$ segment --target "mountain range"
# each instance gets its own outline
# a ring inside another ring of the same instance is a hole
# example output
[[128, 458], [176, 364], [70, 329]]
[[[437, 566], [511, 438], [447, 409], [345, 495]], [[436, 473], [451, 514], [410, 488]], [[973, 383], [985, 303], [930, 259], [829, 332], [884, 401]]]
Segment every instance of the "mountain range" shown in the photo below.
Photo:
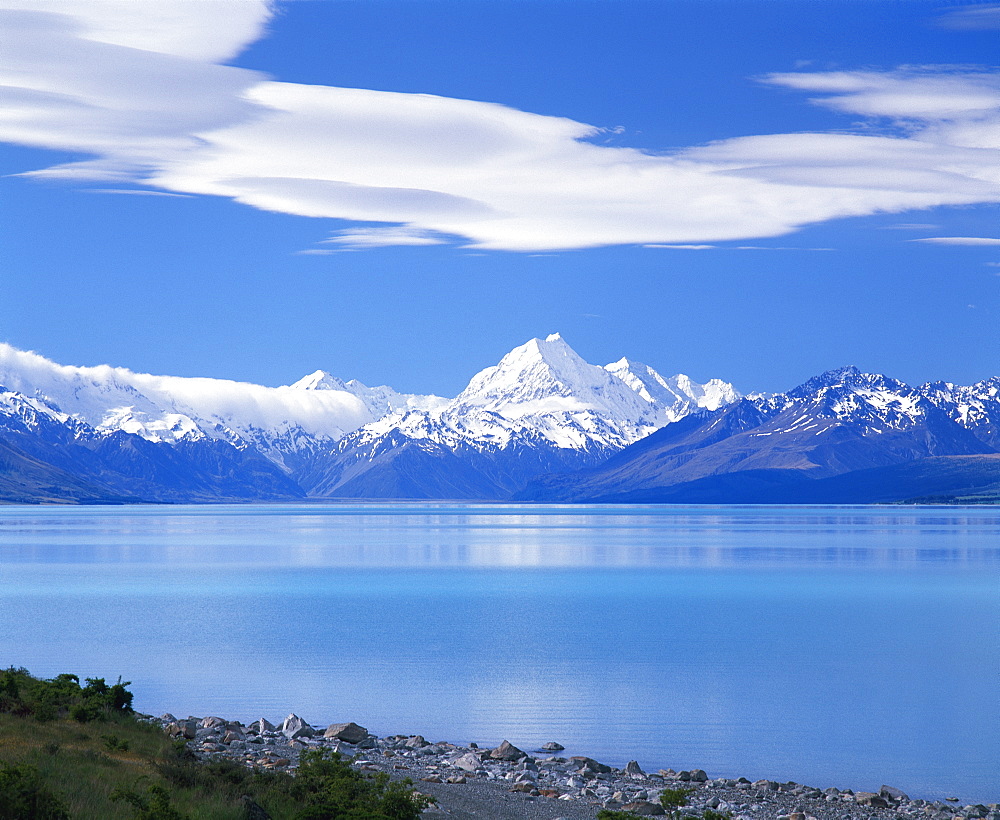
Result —
[[516, 495], [522, 500], [639, 503], [869, 503], [915, 500], [1000, 500], [1000, 379], [994, 378], [966, 387], [939, 382], [914, 388], [896, 380], [848, 367], [826, 372], [781, 395], [748, 395], [714, 412], [694, 412], [626, 448], [595, 467], [575, 474], [540, 477]]
[[0, 499], [10, 501], [137, 501], [180, 502], [314, 498], [450, 498], [503, 499], [541, 473], [593, 466], [664, 425], [700, 408], [714, 409], [739, 397], [732, 386], [715, 379], [702, 386], [681, 375], [666, 379], [644, 365], [624, 359], [606, 367], [589, 365], [556, 334], [524, 344], [475, 376], [457, 398], [404, 394], [387, 387], [369, 387], [319, 370], [287, 386], [274, 388], [216, 379], [155, 376], [119, 368], [62, 366], [33, 353], [0, 344]]
[[744, 396], [719, 378], [700, 385], [683, 375], [664, 377], [646, 365], [625, 358], [602, 367], [586, 363], [558, 334], [528, 341], [476, 375], [456, 398], [400, 393], [387, 386], [372, 387], [319, 370], [288, 385], [274, 388], [217, 379], [155, 376], [119, 368], [62, 366], [33, 353], [0, 344], [0, 501], [93, 503], [238, 501], [316, 499], [454, 499], [634, 503], [864, 503], [922, 498], [992, 500], [1000, 489], [1000, 378], [964, 387], [941, 382], [916, 387], [849, 367], [827, 372], [783, 394]]

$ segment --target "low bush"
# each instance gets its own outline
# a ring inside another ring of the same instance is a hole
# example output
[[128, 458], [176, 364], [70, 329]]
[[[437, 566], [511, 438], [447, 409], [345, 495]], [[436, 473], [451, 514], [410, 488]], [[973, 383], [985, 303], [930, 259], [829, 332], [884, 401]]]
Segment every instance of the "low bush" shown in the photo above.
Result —
[[292, 794], [306, 805], [295, 816], [295, 820], [339, 820], [343, 818], [353, 820], [417, 820], [422, 811], [434, 802], [432, 798], [413, 792], [411, 780], [392, 781], [383, 773], [376, 773], [374, 777], [367, 777], [351, 768], [337, 753], [326, 750], [315, 750], [302, 753], [298, 770], [292, 786]]
[[679, 809], [687, 804], [689, 796], [693, 791], [693, 789], [685, 788], [667, 788], [662, 791], [659, 797], [660, 803], [665, 810], [675, 817], [679, 816]]

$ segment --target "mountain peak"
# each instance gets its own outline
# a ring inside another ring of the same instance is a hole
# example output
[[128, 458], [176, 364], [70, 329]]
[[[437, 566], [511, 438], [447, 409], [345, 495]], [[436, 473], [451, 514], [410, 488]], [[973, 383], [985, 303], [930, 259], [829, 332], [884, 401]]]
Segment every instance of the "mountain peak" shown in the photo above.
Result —
[[533, 338], [526, 343], [514, 349], [504, 357], [505, 360], [511, 357], [519, 358], [524, 355], [539, 356], [544, 359], [563, 358], [575, 358], [582, 362], [583, 360], [568, 344], [559, 333], [553, 333], [543, 339]]
[[292, 388], [310, 390], [345, 390], [345, 384], [342, 380], [323, 370], [317, 370], [290, 385]]
[[892, 381], [894, 386], [900, 384], [881, 375], [864, 373], [857, 366], [849, 365], [843, 367], [832, 369], [811, 378], [789, 391], [787, 395], [796, 398], [815, 393], [826, 388], [841, 387], [853, 389], [876, 386], [883, 387], [887, 382]]
[[740, 396], [733, 386], [716, 378], [703, 385], [696, 383], [685, 374], [678, 374], [667, 379], [647, 365], [624, 357], [619, 360], [605, 366], [605, 370], [620, 379], [641, 397], [653, 405], [663, 408], [663, 417], [657, 419], [657, 426], [677, 420], [690, 412], [695, 406], [713, 410], [723, 405], [737, 400]]
[[598, 410], [617, 417], [623, 403], [630, 408], [630, 417], [638, 412], [641, 400], [619, 379], [601, 367], [586, 363], [557, 332], [543, 339], [534, 338], [507, 353], [497, 365], [485, 369], [476, 375], [455, 401], [456, 407], [493, 410], [509, 417], [519, 417], [528, 414]]

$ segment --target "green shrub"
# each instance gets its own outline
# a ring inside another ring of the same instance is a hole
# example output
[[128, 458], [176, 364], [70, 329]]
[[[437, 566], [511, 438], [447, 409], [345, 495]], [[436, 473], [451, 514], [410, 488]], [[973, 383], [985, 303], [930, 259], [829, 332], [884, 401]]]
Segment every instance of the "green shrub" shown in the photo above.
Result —
[[0, 712], [21, 716], [29, 716], [41, 721], [48, 721], [67, 716], [82, 723], [105, 719], [117, 715], [132, 713], [133, 694], [126, 689], [130, 684], [119, 679], [116, 684], [109, 686], [103, 678], [88, 678], [84, 687], [80, 686], [79, 677], [71, 674], [61, 674], [50, 680], [34, 678], [26, 669], [12, 667], [0, 673]]
[[689, 795], [693, 792], [693, 789], [685, 788], [667, 788], [662, 791], [659, 797], [662, 807], [669, 812], [675, 817], [679, 815], [679, 809], [687, 804]]
[[114, 734], [100, 735], [106, 748], [110, 751], [116, 751], [127, 752], [130, 748], [130, 743], [126, 740], [120, 738]]
[[62, 802], [44, 784], [37, 769], [32, 766], [24, 764], [6, 765], [0, 764], [0, 820], [69, 820], [69, 814]]
[[295, 816], [296, 820], [339, 820], [344, 817], [353, 820], [417, 820], [422, 811], [434, 802], [432, 798], [413, 792], [411, 780], [390, 781], [387, 774], [379, 772], [372, 778], [354, 770], [336, 753], [325, 750], [303, 752], [297, 774], [291, 786], [291, 794], [305, 806]]
[[127, 789], [115, 789], [111, 794], [111, 800], [125, 802], [133, 806], [137, 810], [133, 820], [187, 820], [186, 816], [182, 814], [170, 805], [170, 796], [167, 790], [162, 785], [154, 784], [147, 788], [146, 797], [135, 791]]

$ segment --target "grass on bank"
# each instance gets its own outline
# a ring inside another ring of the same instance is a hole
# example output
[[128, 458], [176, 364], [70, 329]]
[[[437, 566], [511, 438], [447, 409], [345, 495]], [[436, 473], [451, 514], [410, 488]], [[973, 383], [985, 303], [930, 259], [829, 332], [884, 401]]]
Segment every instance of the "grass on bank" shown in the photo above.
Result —
[[48, 681], [32, 677], [26, 670], [12, 668], [0, 673], [0, 820], [255, 820], [269, 815], [273, 820], [416, 820], [428, 801], [413, 791], [407, 782], [388, 782], [385, 776], [369, 777], [354, 770], [337, 755], [316, 751], [303, 754], [297, 777], [281, 772], [253, 771], [231, 761], [197, 762], [182, 742], [173, 742], [158, 728], [135, 717], [127, 681], [109, 685], [102, 679], [86, 679], [84, 686], [75, 675], [61, 675]]

